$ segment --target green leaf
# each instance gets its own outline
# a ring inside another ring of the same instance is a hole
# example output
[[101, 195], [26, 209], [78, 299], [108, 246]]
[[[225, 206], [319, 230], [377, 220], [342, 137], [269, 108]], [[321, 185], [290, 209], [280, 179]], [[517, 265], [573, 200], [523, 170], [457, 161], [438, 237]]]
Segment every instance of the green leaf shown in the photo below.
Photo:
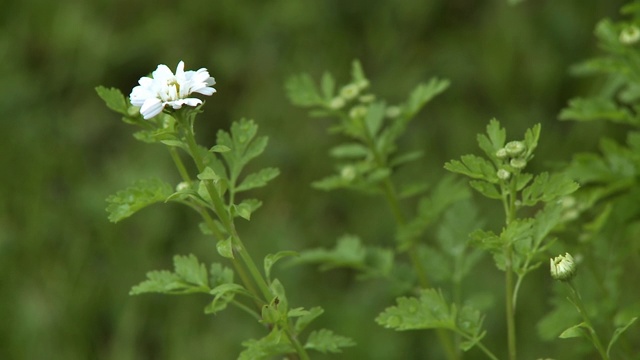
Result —
[[239, 354], [238, 360], [257, 360], [270, 359], [275, 356], [282, 355], [295, 352], [295, 351], [284, 331], [276, 327], [268, 334], [268, 335], [258, 340], [251, 339], [243, 342], [242, 345], [247, 348]]
[[469, 182], [470, 186], [488, 198], [501, 200], [502, 196], [496, 186], [496, 185], [486, 181], [478, 180], [473, 180]]
[[285, 257], [293, 256], [297, 256], [298, 254], [297, 252], [293, 251], [281, 251], [274, 254], [269, 254], [265, 256], [264, 261], [264, 269], [267, 279], [270, 279], [270, 275], [271, 269], [276, 262]]
[[108, 88], [101, 86], [95, 87], [95, 89], [100, 98], [105, 102], [108, 108], [125, 116], [129, 116], [128, 111], [128, 105], [126, 100], [124, 96], [119, 89], [113, 88]]
[[320, 270], [324, 271], [336, 268], [351, 268], [359, 271], [361, 278], [385, 276], [390, 273], [393, 263], [393, 250], [374, 247], [367, 247], [363, 246], [359, 238], [351, 235], [345, 235], [338, 239], [336, 246], [330, 250], [320, 248], [308, 250], [301, 252], [299, 256], [292, 261], [294, 264], [309, 263], [320, 264]]
[[608, 120], [617, 123], [636, 124], [637, 122], [628, 110], [617, 106], [611, 99], [597, 98], [574, 98], [569, 101], [569, 107], [562, 110], [559, 116], [559, 120], [574, 120], [581, 121]]
[[368, 82], [368, 81], [365, 75], [361, 64], [358, 60], [353, 60], [352, 65], [351, 74], [353, 83], [358, 84], [362, 84]]
[[228, 238], [224, 240], [219, 240], [216, 245], [217, 252], [222, 256], [226, 258], [233, 259], [234, 259], [233, 245], [231, 237]]
[[165, 201], [173, 192], [173, 188], [168, 184], [158, 179], [150, 179], [148, 180], [138, 180], [133, 185], [110, 196], [105, 200], [109, 203], [106, 209], [109, 213], [109, 220], [114, 223], [119, 221], [132, 215], [143, 208], [152, 204]]
[[499, 180], [496, 174], [496, 169], [493, 164], [484, 159], [474, 155], [470, 154], [461, 156], [461, 161], [455, 160], [445, 163], [444, 168], [452, 172], [462, 174], [470, 177], [476, 179], [484, 180], [494, 184], [498, 184]]
[[487, 135], [483, 134], [478, 134], [477, 139], [478, 143], [480, 147], [490, 159], [496, 160], [496, 152], [504, 147], [506, 139], [506, 130], [502, 128], [499, 122], [495, 119], [491, 119], [486, 129]]
[[411, 152], [405, 153], [394, 157], [389, 163], [389, 167], [394, 167], [413, 161], [417, 160], [423, 157], [425, 152], [421, 151], [413, 151]]
[[268, 182], [278, 176], [280, 173], [279, 169], [271, 167], [260, 170], [260, 171], [250, 174], [243, 179], [242, 183], [234, 191], [239, 192], [245, 191], [256, 188], [265, 186]]
[[233, 271], [225, 267], [218, 263], [211, 264], [210, 273], [210, 281], [212, 289], [209, 293], [215, 297], [205, 308], [205, 314], [214, 314], [225, 309], [229, 303], [233, 300], [236, 294], [244, 294], [250, 296], [250, 295], [242, 286], [233, 283]]
[[165, 270], [159, 271], [152, 271], [147, 273], [147, 280], [133, 287], [130, 292], [130, 295], [135, 295], [145, 293], [183, 294], [199, 292], [209, 292], [208, 274], [204, 265], [199, 263], [197, 259], [194, 255], [184, 256], [175, 255], [174, 259], [174, 273]]
[[539, 140], [541, 129], [541, 124], [536, 124], [531, 128], [526, 130], [524, 139], [524, 143], [526, 148], [526, 154], [527, 154], [526, 158], [529, 159], [531, 155], [537, 147]]
[[325, 72], [322, 77], [321, 84], [322, 93], [326, 101], [328, 102], [332, 100], [334, 96], [335, 90], [335, 81], [332, 76], [329, 72]]
[[477, 311], [469, 307], [464, 307], [459, 313], [455, 304], [448, 305], [441, 292], [434, 289], [425, 289], [420, 291], [420, 297], [401, 297], [396, 300], [398, 305], [387, 308], [374, 320], [381, 326], [398, 331], [428, 329], [446, 329], [466, 334], [472, 339], [462, 346], [467, 349], [476, 344], [485, 334], [482, 328], [483, 316]]
[[222, 153], [227, 152], [231, 150], [228, 146], [222, 145], [215, 145], [208, 150], [211, 152], [215, 152]]
[[220, 178], [211, 167], [206, 167], [201, 173], [197, 175], [197, 178], [201, 180], [209, 180], [216, 181], [220, 179]]
[[342, 352], [341, 348], [355, 346], [356, 344], [352, 339], [333, 333], [331, 330], [321, 329], [322, 330], [314, 331], [310, 334], [304, 347], [306, 349], [312, 349], [325, 354], [328, 353], [340, 353]]
[[366, 157], [370, 154], [370, 150], [365, 146], [359, 143], [346, 143], [335, 147], [331, 149], [330, 154], [333, 157], [341, 159], [357, 159]]
[[307, 74], [302, 74], [289, 78], [285, 85], [286, 92], [291, 102], [296, 105], [305, 107], [309, 107], [317, 105], [323, 105], [324, 103], [323, 99], [318, 92], [318, 90], [311, 76]]
[[570, 194], [577, 190], [580, 186], [578, 184], [563, 174], [556, 174], [550, 175], [546, 172], [543, 172], [535, 177], [532, 183], [522, 191], [522, 203], [526, 206], [532, 206], [540, 201], [549, 202]]
[[233, 216], [240, 216], [246, 220], [250, 220], [252, 213], [258, 209], [262, 204], [262, 202], [256, 199], [245, 199], [239, 204], [235, 204], [231, 206], [231, 212]]
[[232, 123], [230, 133], [223, 130], [218, 131], [217, 136], [217, 145], [226, 146], [232, 150], [221, 153], [229, 167], [230, 173], [230, 178], [234, 179], [238, 177], [243, 168], [248, 162], [262, 153], [268, 144], [268, 137], [264, 136], [256, 137], [258, 127], [253, 120], [241, 119], [240, 121]]
[[368, 107], [368, 110], [364, 121], [370, 136], [374, 139], [382, 126], [385, 115], [385, 107], [384, 103], [377, 102]]
[[446, 90], [450, 83], [448, 80], [441, 80], [433, 77], [427, 84], [419, 84], [411, 93], [407, 102], [403, 107], [405, 118], [412, 118], [423, 106], [433, 98]]
[[589, 338], [589, 326], [585, 323], [583, 322], [579, 324], [571, 327], [563, 331], [559, 336], [559, 338], [569, 338], [582, 337]]
[[637, 317], [633, 317], [628, 321], [626, 325], [616, 328], [612, 337], [608, 345], [606, 353], [608, 357], [609, 356], [611, 349], [614, 344], [625, 331], [638, 319]]
[[296, 321], [294, 327], [296, 332], [299, 333], [303, 331], [311, 322], [324, 313], [324, 310], [320, 307], [314, 307], [309, 309], [306, 313], [300, 316]]

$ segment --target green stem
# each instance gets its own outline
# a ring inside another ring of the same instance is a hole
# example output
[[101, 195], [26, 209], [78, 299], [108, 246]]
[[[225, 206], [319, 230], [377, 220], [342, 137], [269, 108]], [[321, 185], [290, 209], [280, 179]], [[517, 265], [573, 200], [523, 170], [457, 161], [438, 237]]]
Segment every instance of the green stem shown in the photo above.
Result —
[[[214, 207], [216, 213], [220, 219], [223, 225], [232, 238], [234, 249], [240, 257], [263, 296], [267, 303], [272, 300], [273, 295], [264, 277], [260, 272], [237, 233], [231, 216], [220, 194], [212, 181], [205, 180], [205, 185]], [[203, 160], [198, 146], [195, 140], [195, 134], [193, 128], [193, 118], [188, 119], [178, 119], [185, 127], [184, 135], [191, 155], [200, 174], [205, 168]], [[309, 360], [308, 354], [294, 335], [292, 330], [288, 327], [285, 331], [287, 336], [296, 350], [301, 360]], [[233, 263], [241, 278], [246, 287], [255, 295], [256, 291], [244, 270], [234, 258]], [[217, 229], [211, 218], [208, 224], [214, 233]]]
[[[474, 345], [481, 349], [487, 356], [489, 358], [492, 360], [498, 360], [497, 356], [490, 351], [482, 342], [478, 341], [474, 343], [476, 344]], [[474, 339], [473, 337], [461, 331], [455, 331], [464, 338], [469, 339], [467, 340], [473, 341]]]
[[588, 328], [589, 335], [592, 342], [598, 351], [600, 355], [603, 360], [609, 360], [609, 357], [598, 336], [589, 318], [585, 309], [578, 291], [574, 286], [571, 281], [568, 281], [567, 284], [571, 291], [570, 291], [573, 304], [575, 305], [579, 313], [582, 317], [584, 321]]
[[172, 158], [180, 175], [184, 182], [191, 183], [192, 181], [186, 168], [175, 147], [169, 147], [169, 151]]
[[[513, 247], [510, 239], [508, 239], [504, 249], [505, 259], [505, 308], [507, 327], [508, 353], [510, 360], [514, 360], [517, 358], [516, 337], [515, 310], [515, 304], [516, 302], [515, 295], [513, 263]], [[516, 218], [516, 209], [515, 204], [517, 193], [516, 187], [517, 181], [517, 175], [512, 178], [507, 191], [503, 191], [503, 205], [505, 210], [506, 222], [507, 228]]]

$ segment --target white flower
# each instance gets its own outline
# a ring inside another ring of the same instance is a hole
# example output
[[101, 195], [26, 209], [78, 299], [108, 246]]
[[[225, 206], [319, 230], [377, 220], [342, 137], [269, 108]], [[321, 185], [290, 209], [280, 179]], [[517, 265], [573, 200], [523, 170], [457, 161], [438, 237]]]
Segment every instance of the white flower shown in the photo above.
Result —
[[130, 100], [132, 105], [140, 107], [140, 112], [145, 119], [149, 119], [159, 114], [168, 105], [175, 109], [180, 109], [183, 105], [194, 106], [202, 104], [202, 100], [188, 96], [194, 93], [210, 96], [217, 91], [211, 86], [215, 85], [215, 80], [210, 75], [207, 69], [203, 68], [196, 71], [184, 71], [184, 62], [180, 61], [177, 67], [175, 75], [166, 65], [159, 65], [156, 70], [152, 73], [152, 77], [144, 77], [140, 78], [138, 86], [134, 87], [130, 95]]

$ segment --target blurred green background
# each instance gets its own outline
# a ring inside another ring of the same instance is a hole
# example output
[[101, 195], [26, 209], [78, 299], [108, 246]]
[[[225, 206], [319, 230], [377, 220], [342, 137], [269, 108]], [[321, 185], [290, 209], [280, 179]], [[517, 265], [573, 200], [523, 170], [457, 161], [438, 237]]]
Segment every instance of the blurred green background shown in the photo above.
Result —
[[[393, 228], [387, 208], [381, 200], [346, 192], [324, 193], [311, 188], [310, 183], [334, 171], [326, 151], [340, 140], [325, 133], [330, 121], [309, 118], [304, 110], [290, 106], [282, 86], [289, 75], [307, 71], [317, 78], [328, 68], [343, 82], [348, 81], [351, 60], [360, 59], [376, 93], [391, 103], [401, 102], [414, 85], [433, 76], [451, 79], [452, 87], [425, 108], [403, 139], [402, 148], [426, 150], [427, 156], [416, 166], [426, 181], [432, 184], [444, 175], [443, 162], [476, 150], [475, 133], [482, 131], [491, 117], [498, 117], [513, 138], [538, 121], [544, 128], [536, 166], [548, 168], [555, 162], [569, 160], [573, 152], [593, 150], [601, 134], [620, 135], [601, 124], [559, 123], [556, 116], [570, 97], [590, 92], [597, 80], [570, 77], [569, 66], [597, 53], [592, 27], [602, 17], [617, 17], [622, 1], [532, 0], [510, 7], [505, 0], [435, 0], [211, 1], [195, 0], [143, 2], [116, 0], [5, 0], [0, 20], [0, 132], [5, 138], [0, 144], [0, 359], [232, 359], [241, 351], [240, 340], [264, 335], [264, 330], [233, 308], [214, 317], [202, 315], [206, 297], [128, 296], [129, 288], [143, 279], [146, 271], [170, 267], [172, 254], [197, 254], [204, 261], [219, 261], [213, 241], [199, 233], [195, 215], [177, 206], [156, 206], [118, 224], [108, 223], [104, 199], [136, 179], [157, 176], [172, 182], [179, 181], [165, 150], [134, 141], [131, 128], [107, 109], [93, 91], [96, 85], [114, 86], [128, 94], [139, 78], [163, 63], [173, 69], [183, 59], [188, 70], [206, 67], [216, 79], [218, 93], [209, 99], [196, 129], [203, 145], [213, 144], [215, 131], [242, 117], [254, 118], [271, 141], [261, 164], [280, 167], [282, 176], [254, 194], [266, 204], [239, 230], [255, 257], [282, 249], [300, 250], [320, 246], [331, 247], [340, 234], [355, 233], [371, 244], [392, 244]], [[276, 270], [295, 306], [323, 306], [327, 311], [317, 323], [356, 340], [360, 345], [335, 358], [360, 359], [437, 359], [438, 350], [431, 332], [395, 333], [376, 326], [372, 319], [397, 296], [383, 281], [357, 282], [349, 271], [318, 272], [311, 266]], [[521, 350], [523, 360], [551, 355], [558, 343], [544, 343], [536, 337], [535, 322], [547, 309], [544, 297], [529, 296], [519, 306], [529, 309], [519, 324], [520, 335], [528, 340]], [[503, 316], [499, 307], [489, 317], [490, 346], [502, 348]], [[478, 270], [487, 288], [501, 291], [494, 266], [488, 261]], [[473, 350], [468, 358], [483, 358]]]

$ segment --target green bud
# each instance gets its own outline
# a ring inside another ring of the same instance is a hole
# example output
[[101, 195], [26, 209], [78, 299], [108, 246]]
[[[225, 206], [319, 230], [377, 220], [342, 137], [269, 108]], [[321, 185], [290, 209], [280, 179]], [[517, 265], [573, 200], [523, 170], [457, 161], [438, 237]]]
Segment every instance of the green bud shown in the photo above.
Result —
[[554, 258], [550, 259], [550, 272], [553, 279], [561, 281], [568, 281], [572, 279], [575, 275], [577, 270], [575, 262], [573, 257], [568, 253], [564, 255], [560, 255]]
[[343, 179], [349, 182], [353, 180], [356, 176], [356, 171], [354, 167], [349, 165], [342, 168], [340, 174]]
[[495, 154], [498, 159], [506, 159], [508, 156], [508, 154], [505, 148], [501, 148]]
[[357, 118], [362, 118], [366, 116], [368, 110], [366, 106], [359, 105], [352, 108], [349, 113], [349, 116], [354, 119]]
[[341, 97], [337, 97], [333, 99], [332, 99], [330, 103], [329, 102], [329, 107], [334, 110], [337, 110], [341, 108], [345, 105], [345, 102], [343, 98]]
[[519, 158], [513, 158], [515, 159], [511, 159], [510, 164], [513, 168], [518, 169], [523, 169], [525, 168], [527, 164], [526, 160]]
[[360, 89], [357, 84], [349, 84], [345, 86], [340, 90], [340, 96], [346, 100], [350, 100], [353, 99], [358, 96]]
[[631, 45], [637, 43], [640, 39], [640, 30], [637, 26], [633, 25], [631, 25], [622, 30], [619, 36], [619, 41], [624, 44], [627, 45]]
[[508, 170], [503, 169], [499, 169], [496, 174], [498, 178], [505, 181], [509, 179], [511, 174]]
[[515, 157], [519, 156], [525, 152], [526, 148], [526, 147], [523, 142], [519, 141], [512, 141], [508, 143], [507, 143], [504, 148], [505, 149], [507, 154], [511, 157]]

